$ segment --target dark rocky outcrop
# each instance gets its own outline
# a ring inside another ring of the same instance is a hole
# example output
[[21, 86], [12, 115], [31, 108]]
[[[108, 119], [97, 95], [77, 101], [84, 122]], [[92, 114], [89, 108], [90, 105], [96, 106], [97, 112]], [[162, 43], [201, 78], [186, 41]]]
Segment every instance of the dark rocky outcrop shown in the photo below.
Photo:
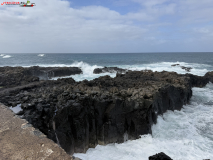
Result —
[[182, 66], [180, 67], [188, 72], [190, 72], [192, 68], [193, 67], [188, 67]]
[[172, 160], [170, 157], [165, 154], [166, 153], [160, 152], [162, 153], [159, 153], [155, 155], [149, 157], [149, 160]]
[[179, 66], [181, 65], [179, 64], [175, 64], [171, 65], [173, 67], [178, 66], [185, 70], [185, 71], [190, 72], [192, 68], [192, 67]]
[[11, 87], [29, 84], [29, 83], [34, 82], [36, 82], [40, 80], [45, 80], [50, 79], [54, 77], [68, 76], [71, 75], [78, 74], [82, 73], [81, 69], [80, 69], [76, 67], [41, 67], [36, 66], [27, 68], [19, 67], [0, 67], [0, 88]]
[[213, 71], [209, 72], [207, 72], [204, 77], [208, 78], [211, 83], [213, 83]]
[[60, 77], [73, 75], [77, 74], [81, 74], [82, 72], [82, 70], [80, 68], [76, 67], [43, 67], [35, 66], [33, 67], [27, 68], [24, 73], [28, 75], [39, 77], [41, 80], [45, 80], [50, 79], [54, 77]]
[[179, 66], [181, 64], [172, 64], [174, 65], [170, 65], [174, 67], [175, 66]]
[[125, 73], [128, 71], [125, 69], [120, 68], [116, 67], [106, 67], [102, 68], [98, 68], [94, 69], [93, 73], [95, 74], [106, 73], [106, 72], [113, 73], [117, 73], [122, 74], [120, 73]]
[[85, 80], [81, 82], [75, 82], [72, 78], [64, 79], [59, 79], [56, 81], [42, 81], [7, 89], [0, 91], [0, 101], [8, 106], [15, 106], [20, 103], [23, 111], [19, 114], [35, 127], [47, 135], [51, 139], [60, 145], [67, 153], [71, 154], [74, 152], [84, 152], [89, 148], [95, 147], [98, 144], [104, 145], [110, 143], [121, 143], [128, 139], [132, 140], [137, 138], [141, 135], [151, 133], [151, 128], [152, 124], [157, 122], [157, 116], [162, 114], [169, 110], [180, 110], [184, 104], [187, 104], [192, 94], [191, 87], [204, 87], [208, 82], [209, 78], [196, 76], [189, 74], [183, 75], [172, 72], [154, 72], [148, 70], [144, 71], [130, 71], [125, 74], [117, 74], [115, 78], [107, 76], [100, 77], [91, 81]]
[[187, 72], [186, 77], [187, 75], [190, 79], [190, 82], [192, 87], [202, 87], [206, 85], [208, 82], [209, 84], [209, 82], [211, 78], [211, 76], [205, 76], [201, 77], [203, 76], [197, 76], [192, 74], [188, 74]]
[[6, 87], [10, 87], [15, 86], [27, 84], [33, 82], [39, 81], [39, 78], [35, 76], [28, 75], [23, 73], [24, 72], [24, 68], [22, 67], [14, 67], [16, 68], [10, 67], [0, 67], [0, 85], [2, 88]]

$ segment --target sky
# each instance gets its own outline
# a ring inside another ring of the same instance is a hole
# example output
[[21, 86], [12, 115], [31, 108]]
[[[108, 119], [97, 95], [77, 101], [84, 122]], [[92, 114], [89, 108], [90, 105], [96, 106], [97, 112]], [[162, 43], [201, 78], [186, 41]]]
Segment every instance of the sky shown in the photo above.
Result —
[[[157, 52], [213, 52], [213, 0], [68, 0], [31, 0], [31, 3], [35, 3], [36, 7], [20, 7], [16, 5], [11, 6], [5, 5], [0, 5], [0, 53], [124, 53]], [[13, 2], [11, 1], [0, 0], [0, 3], [5, 2]]]

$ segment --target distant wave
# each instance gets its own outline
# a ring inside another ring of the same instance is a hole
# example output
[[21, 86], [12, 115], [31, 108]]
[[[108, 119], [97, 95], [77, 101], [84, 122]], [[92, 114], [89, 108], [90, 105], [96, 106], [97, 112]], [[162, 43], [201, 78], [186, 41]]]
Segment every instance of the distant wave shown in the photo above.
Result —
[[5, 55], [3, 54], [0, 55], [1, 56], [3, 57]]
[[42, 57], [46, 55], [44, 54], [39, 54], [38, 56]]
[[10, 58], [12, 56], [8, 55], [3, 55], [2, 59], [3, 58]]

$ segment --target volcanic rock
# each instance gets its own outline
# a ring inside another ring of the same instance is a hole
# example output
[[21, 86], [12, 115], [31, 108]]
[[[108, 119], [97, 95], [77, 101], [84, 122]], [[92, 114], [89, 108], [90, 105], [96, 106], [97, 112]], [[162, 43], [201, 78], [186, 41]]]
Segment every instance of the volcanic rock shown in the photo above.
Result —
[[113, 73], [121, 73], [119, 74], [124, 73], [128, 72], [126, 71], [128, 70], [116, 67], [106, 67], [102, 68], [98, 68], [94, 69], [93, 73], [95, 74], [106, 73], [106, 72]]
[[17, 86], [24, 85], [34, 82], [38, 82], [40, 78], [40, 80], [46, 80], [55, 77], [68, 76], [82, 73], [81, 69], [80, 69], [76, 67], [41, 67], [36, 66], [27, 68], [19, 67], [0, 67], [0, 90], [4, 89], [5, 88]]
[[181, 65], [179, 64], [175, 64], [171, 65], [173, 67], [178, 66], [187, 71], [188, 72], [190, 72], [192, 68], [192, 67], [179, 66]]
[[208, 78], [212, 84], [213, 82], [213, 71], [209, 72], [207, 72], [204, 77]]
[[174, 65], [170, 65], [173, 66], [179, 66], [181, 64], [172, 64]]
[[139, 138], [141, 135], [151, 133], [151, 125], [157, 122], [157, 116], [162, 114], [169, 110], [180, 110], [184, 104], [187, 104], [192, 94], [191, 87], [204, 87], [208, 82], [210, 78], [196, 76], [189, 74], [183, 75], [172, 72], [154, 72], [147, 70], [145, 71], [130, 71], [125, 74], [117, 74], [115, 78], [107, 76], [100, 77], [90, 81], [85, 80], [81, 82], [75, 82], [72, 78], [64, 79], [59, 79], [56, 81], [42, 81], [11, 88], [0, 91], [0, 101], [8, 106], [14, 103], [21, 104], [23, 110], [22, 117], [45, 134], [51, 139], [57, 143], [69, 154], [80, 152], [86, 152], [88, 148], [92, 148], [99, 144], [104, 145], [111, 143], [122, 143], [128, 139], [131, 140]]
[[192, 68], [191, 67], [187, 67], [181, 66], [181, 68], [187, 70], [185, 71], [190, 72]]
[[42, 80], [45, 80], [50, 79], [54, 77], [60, 77], [73, 75], [77, 74], [81, 74], [82, 72], [82, 70], [80, 68], [76, 67], [44, 67], [34, 66], [32, 67], [26, 69], [28, 70], [25, 70], [25, 74], [38, 77]]
[[160, 152], [162, 153], [159, 153], [155, 155], [149, 157], [149, 160], [172, 160], [170, 157], [165, 154], [166, 153]]

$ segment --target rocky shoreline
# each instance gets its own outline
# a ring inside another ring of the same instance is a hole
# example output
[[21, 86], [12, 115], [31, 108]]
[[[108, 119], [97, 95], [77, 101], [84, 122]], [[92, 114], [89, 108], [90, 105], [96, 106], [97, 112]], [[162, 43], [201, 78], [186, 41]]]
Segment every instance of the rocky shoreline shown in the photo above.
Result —
[[[15, 107], [20, 104], [22, 109], [18, 114], [58, 144], [69, 154], [82, 152], [86, 152], [88, 148], [92, 148], [99, 144], [104, 145], [111, 143], [121, 143], [127, 140], [137, 139], [141, 135], [152, 133], [151, 128], [152, 124], [157, 122], [157, 116], [162, 114], [169, 110], [180, 110], [182, 106], [188, 103], [192, 95], [192, 87], [204, 87], [209, 81], [213, 82], [213, 72], [209, 72], [203, 77], [197, 76], [190, 74], [181, 75], [174, 72], [153, 72], [149, 70], [141, 71], [130, 71], [124, 70], [114, 67], [113, 70], [117, 70], [117, 74], [115, 78], [107, 76], [100, 77], [90, 81], [85, 80], [80, 82], [76, 82], [72, 78], [53, 80], [55, 81], [47, 80], [50, 78], [78, 74], [82, 73], [81, 69], [76, 67], [50, 68], [32, 67], [28, 68], [16, 67], [0, 67], [0, 102], [6, 105]], [[109, 72], [113, 68], [109, 69], [96, 69], [97, 73]]]
[[76, 67], [43, 67], [35, 66], [27, 68], [21, 67], [11, 67], [8, 66], [4, 67], [0, 67], [0, 88], [7, 87], [7, 88], [10, 87], [18, 86], [28, 84], [32, 82], [37, 82], [40, 80], [47, 80], [56, 77], [61, 77], [73, 75], [82, 73], [82, 71], [80, 68]]

